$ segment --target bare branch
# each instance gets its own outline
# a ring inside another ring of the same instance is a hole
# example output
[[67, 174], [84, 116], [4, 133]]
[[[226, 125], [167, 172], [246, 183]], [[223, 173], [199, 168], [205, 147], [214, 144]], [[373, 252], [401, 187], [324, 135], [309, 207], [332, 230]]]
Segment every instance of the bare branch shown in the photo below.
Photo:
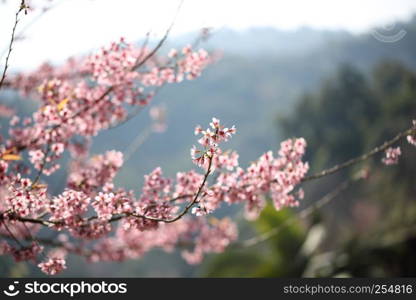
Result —
[[25, 0], [21, 0], [21, 2], [18, 10], [15, 15], [15, 19], [13, 27], [10, 41], [4, 67], [0, 81], [0, 89], [1, 89], [5, 80], [7, 71], [9, 67], [9, 61], [11, 53], [13, 48], [13, 44], [15, 40], [15, 36], [16, 30], [19, 20], [19, 16], [22, 11], [26, 11], [27, 7], [25, 3]]

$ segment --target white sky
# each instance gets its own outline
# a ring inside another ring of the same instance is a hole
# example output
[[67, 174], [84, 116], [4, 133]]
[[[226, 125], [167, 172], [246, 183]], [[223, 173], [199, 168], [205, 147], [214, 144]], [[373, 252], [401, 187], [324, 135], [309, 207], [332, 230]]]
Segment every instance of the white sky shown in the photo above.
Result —
[[[25, 31], [26, 40], [16, 43], [11, 60], [11, 65], [20, 68], [34, 67], [45, 60], [59, 61], [69, 56], [95, 49], [123, 36], [129, 41], [134, 41], [144, 36], [151, 29], [155, 36], [161, 36], [171, 21], [179, 4], [178, 0], [53, 0], [52, 3], [59, 3], [53, 10], [42, 16]], [[408, 19], [416, 10], [416, 0], [410, 0], [274, 0], [257, 0], [253, 1], [235, 0], [185, 0], [173, 31], [173, 35], [197, 30], [203, 27], [243, 29], [254, 26], [270, 26], [282, 29], [293, 29], [307, 25], [315, 28], [338, 29], [345, 29], [355, 32], [362, 32], [376, 25], [388, 24], [398, 19]], [[0, 54], [8, 44], [15, 11], [21, 0], [8, 0], [4, 3], [0, 2]], [[33, 19], [39, 12], [22, 15], [17, 32]], [[34, 4], [47, 0], [33, 0]]]

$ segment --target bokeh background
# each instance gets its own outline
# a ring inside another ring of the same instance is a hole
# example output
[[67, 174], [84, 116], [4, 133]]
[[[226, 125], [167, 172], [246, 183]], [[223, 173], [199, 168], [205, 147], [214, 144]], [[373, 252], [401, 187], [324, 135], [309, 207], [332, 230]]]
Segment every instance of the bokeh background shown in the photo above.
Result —
[[[194, 142], [193, 128], [197, 124], [205, 124], [214, 116], [230, 125], [235, 124], [239, 133], [226, 145], [240, 153], [240, 163], [243, 167], [269, 149], [276, 150], [281, 140], [295, 136], [303, 136], [308, 142], [307, 160], [311, 163], [311, 173], [344, 161], [367, 151], [409, 126], [416, 115], [416, 1], [379, 1], [185, 1], [163, 51], [190, 43], [198, 37], [201, 28], [211, 28], [211, 37], [199, 46], [221, 54], [221, 58], [196, 80], [166, 87], [155, 98], [154, 105], [164, 104], [167, 111], [167, 130], [162, 133], [152, 133], [118, 174], [116, 183], [139, 192], [145, 174], [160, 165], [168, 175], [193, 167], [188, 151]], [[269, 206], [255, 222], [245, 221], [240, 206], [224, 207], [216, 216], [232, 215], [239, 225], [240, 241], [222, 254], [208, 256], [202, 265], [188, 266], [177, 252], [171, 253], [156, 250], [135, 261], [89, 264], [82, 259], [71, 255], [68, 269], [59, 276], [152, 277], [281, 277], [358, 276], [363, 277], [416, 276], [416, 187], [415, 183], [416, 149], [403, 143], [400, 163], [395, 166], [382, 166], [380, 156], [321, 180], [305, 183], [306, 196], [299, 209], [287, 209], [277, 212]], [[152, 43], [156, 43], [169, 25], [179, 5], [179, 1], [77, 0], [33, 1], [34, 7], [50, 6], [48, 13], [37, 9], [22, 18], [18, 28], [21, 34], [11, 57], [11, 72], [31, 70], [46, 60], [58, 64], [69, 56], [86, 54], [122, 36], [139, 44], [149, 30]], [[109, 149], [123, 151], [148, 128], [151, 119], [145, 112], [124, 125], [100, 134], [95, 140], [93, 154]], [[7, 47], [15, 10], [19, 0], [0, 1], [0, 52]], [[43, 276], [34, 266], [0, 257], [0, 276]], [[10, 91], [2, 91], [0, 101], [20, 114], [30, 114], [38, 105]], [[63, 187], [66, 176], [65, 170], [61, 170], [51, 178], [52, 189], [58, 191]], [[316, 209], [311, 207], [340, 186], [344, 187], [329, 203]], [[342, 185], [364, 169], [370, 175], [366, 181], [354, 181], [347, 187]], [[0, 120], [1, 131], [6, 133], [8, 118], [3, 116]], [[264, 241], [251, 239], [265, 234], [272, 233]], [[309, 215], [301, 214], [309, 207]]]

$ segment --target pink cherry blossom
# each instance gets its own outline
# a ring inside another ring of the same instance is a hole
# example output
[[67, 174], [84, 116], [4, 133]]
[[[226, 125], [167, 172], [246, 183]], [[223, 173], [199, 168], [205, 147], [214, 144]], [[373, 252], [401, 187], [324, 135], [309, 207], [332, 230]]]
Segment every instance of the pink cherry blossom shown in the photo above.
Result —
[[395, 148], [389, 147], [385, 152], [385, 156], [382, 160], [382, 162], [386, 165], [393, 165], [398, 163], [399, 158], [401, 154], [401, 150], [400, 147]]
[[[205, 254], [223, 252], [238, 236], [237, 225], [228, 218], [218, 219], [206, 215], [214, 213], [224, 205], [243, 204], [248, 219], [257, 218], [269, 198], [277, 210], [298, 205], [304, 194], [299, 186], [309, 169], [308, 163], [302, 160], [306, 150], [306, 141], [302, 138], [289, 139], [282, 142], [277, 152], [268, 151], [246, 167], [240, 166], [238, 152], [223, 149], [224, 144], [237, 133], [235, 126], [226, 126], [214, 117], [207, 128], [196, 126], [197, 146], [191, 147], [191, 159], [197, 165], [195, 169], [180, 171], [170, 178], [157, 166], [145, 176], [143, 185], [133, 191], [116, 186], [114, 180], [123, 166], [123, 153], [112, 149], [95, 155], [90, 152], [94, 137], [101, 132], [128, 120], [133, 112], [150, 104], [160, 86], [197, 78], [213, 60], [207, 52], [189, 45], [177, 50], [172, 49], [166, 57], [157, 55], [150, 48], [134, 46], [122, 38], [90, 55], [69, 59], [59, 67], [46, 63], [32, 72], [16, 74], [10, 80], [8, 86], [37, 101], [40, 107], [29, 117], [12, 116], [7, 137], [0, 137], [0, 233], [7, 241], [0, 241], [0, 255], [11, 255], [17, 261], [33, 261], [45, 274], [54, 275], [66, 269], [66, 253], [84, 256], [89, 262], [120, 261], [139, 258], [152, 249], [159, 248], [169, 252], [180, 247], [183, 258], [191, 264], [200, 263]], [[65, 187], [59, 191], [52, 191], [45, 176], [51, 175], [62, 166], [65, 153], [69, 153], [68, 175]], [[153, 106], [150, 110], [153, 131], [166, 130], [166, 113], [163, 107]], [[42, 229], [56, 233], [57, 239], [41, 245], [36, 238]], [[398, 155], [396, 150], [389, 154], [389, 159], [394, 159]]]

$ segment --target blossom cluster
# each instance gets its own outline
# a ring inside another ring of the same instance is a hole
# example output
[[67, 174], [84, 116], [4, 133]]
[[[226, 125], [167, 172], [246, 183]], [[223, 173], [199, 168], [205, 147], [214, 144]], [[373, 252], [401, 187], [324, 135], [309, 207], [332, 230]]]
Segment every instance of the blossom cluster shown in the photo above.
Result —
[[[140, 194], [115, 186], [114, 180], [123, 165], [123, 153], [113, 150], [95, 156], [89, 153], [92, 138], [101, 131], [125, 121], [134, 108], [148, 105], [159, 86], [197, 78], [212, 59], [205, 50], [194, 51], [190, 45], [180, 50], [171, 50], [166, 58], [155, 55], [150, 48], [133, 46], [122, 39], [89, 56], [69, 59], [63, 66], [43, 65], [34, 72], [16, 75], [7, 84], [24, 95], [38, 100], [40, 108], [27, 118], [11, 117], [8, 137], [0, 137], [0, 235], [5, 238], [0, 243], [0, 255], [11, 255], [17, 261], [34, 261], [44, 273], [54, 275], [67, 268], [65, 257], [67, 253], [81, 255], [90, 261], [119, 261], [137, 258], [156, 247], [169, 251], [180, 246], [184, 260], [193, 264], [201, 262], [205, 254], [222, 252], [231, 243], [237, 239], [237, 226], [228, 218], [203, 217], [213, 213], [223, 205], [241, 203], [245, 205], [248, 218], [257, 218], [269, 197], [277, 209], [298, 205], [298, 200], [303, 197], [303, 191], [297, 187], [308, 170], [308, 164], [302, 161], [306, 146], [305, 139], [291, 139], [283, 142], [276, 156], [269, 151], [245, 168], [239, 167], [237, 151], [223, 151], [222, 145], [236, 133], [236, 128], [225, 126], [214, 117], [206, 130], [197, 125], [198, 145], [191, 148], [191, 159], [200, 168], [179, 172], [172, 178], [166, 177], [159, 166], [145, 176]], [[63, 191], [52, 191], [43, 179], [60, 168], [62, 158], [67, 153], [69, 158], [67, 179]], [[154, 107], [150, 112], [154, 131], [163, 131], [166, 125], [164, 107]], [[42, 227], [56, 233], [58, 238], [44, 243]]]
[[[220, 145], [231, 137], [236, 131], [235, 127], [226, 128], [214, 117], [208, 129], [203, 130], [198, 126], [195, 132], [201, 136], [198, 141], [202, 149], [192, 151], [192, 160], [202, 168], [202, 173], [193, 170], [186, 172], [178, 172], [175, 178], [165, 177], [161, 168], [157, 168], [145, 176], [141, 194], [137, 197], [134, 192], [114, 187], [113, 179], [123, 164], [123, 156], [121, 152], [111, 151], [90, 158], [83, 156], [72, 161], [68, 177], [67, 187], [63, 192], [55, 196], [49, 194], [46, 185], [36, 186], [30, 179], [18, 177], [7, 182], [9, 188], [2, 202], [2, 220], [9, 220], [7, 226], [17, 233], [19, 224], [26, 225], [26, 220], [36, 220], [40, 223], [67, 236], [56, 248], [82, 255], [91, 261], [118, 261], [140, 257], [145, 253], [156, 247], [171, 251], [176, 245], [184, 248], [182, 255], [190, 263], [199, 263], [206, 253], [217, 253], [222, 251], [237, 238], [237, 227], [230, 219], [201, 218], [201, 216], [212, 213], [223, 204], [245, 203], [249, 217], [257, 216], [264, 206], [267, 193], [272, 198], [277, 209], [298, 204], [296, 198], [301, 198], [301, 191], [295, 191], [295, 187], [301, 180], [307, 171], [308, 165], [300, 160], [305, 152], [306, 142], [302, 139], [289, 140], [282, 143], [276, 159], [271, 152], [266, 153], [244, 170], [238, 165], [238, 153], [229, 151], [223, 151]], [[21, 250], [20, 245], [2, 244], [2, 253], [11, 254], [17, 259], [36, 259], [38, 253], [42, 251], [34, 246]], [[66, 268], [64, 257], [52, 257], [38, 264], [42, 271], [53, 275]], [[185, 216], [181, 212], [191, 208], [193, 215]], [[215, 172], [214, 180], [208, 181], [208, 176]], [[7, 161], [3, 161], [4, 171], [8, 169]], [[3, 229], [2, 234], [9, 235]], [[87, 240], [92, 240], [89, 246]]]
[[220, 124], [220, 122], [217, 118], [213, 118], [209, 128], [204, 131], [200, 125], [195, 128], [195, 135], [202, 135], [198, 142], [204, 149], [200, 150], [194, 145], [191, 150], [191, 156], [194, 163], [199, 166], [207, 169], [212, 159], [220, 150], [218, 146], [221, 142], [227, 141], [232, 135], [236, 133], [235, 125], [230, 128], [226, 128]]
[[[9, 131], [10, 139], [6, 141], [8, 150], [17, 153], [22, 150], [28, 150], [30, 161], [36, 169], [41, 170], [43, 174], [50, 175], [60, 168], [58, 162], [65, 148], [73, 148], [74, 143], [79, 143], [79, 137], [86, 141], [100, 132], [126, 120], [134, 106], [142, 107], [148, 105], [155, 94], [155, 88], [168, 83], [181, 82], [184, 78], [193, 79], [199, 76], [204, 68], [212, 61], [209, 55], [205, 50], [194, 51], [191, 46], [184, 47], [180, 55], [161, 57], [152, 54], [152, 49], [144, 47], [138, 47], [126, 42], [123, 38], [118, 42], [113, 42], [110, 46], [102, 48], [98, 53], [79, 59], [71, 58], [62, 66], [56, 67], [46, 63], [32, 73], [20, 74], [11, 79], [9, 85], [18, 90], [25, 96], [31, 96], [38, 99], [41, 107], [31, 116], [22, 120], [17, 117], [12, 118]], [[163, 130], [162, 114], [154, 111], [153, 116], [158, 119], [157, 130]]]

